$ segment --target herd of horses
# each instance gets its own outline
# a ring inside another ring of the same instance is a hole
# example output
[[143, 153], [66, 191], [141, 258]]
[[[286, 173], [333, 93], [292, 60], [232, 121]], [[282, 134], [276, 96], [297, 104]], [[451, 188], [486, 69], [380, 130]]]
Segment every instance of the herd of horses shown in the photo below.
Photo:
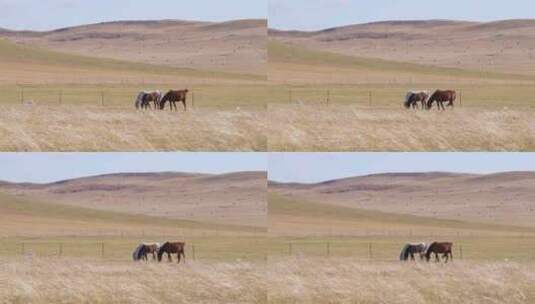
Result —
[[433, 103], [436, 103], [438, 110], [444, 110], [446, 109], [444, 105], [447, 101], [447, 106], [453, 108], [457, 95], [456, 91], [452, 90], [436, 90], [431, 96], [428, 91], [411, 91], [407, 92], [406, 97], [404, 103], [404, 107], [408, 109], [418, 109], [418, 103], [422, 104], [421, 105], [421, 110], [425, 109], [429, 110], [433, 108]]
[[163, 255], [167, 253], [168, 261], [171, 262], [172, 260], [172, 254], [177, 254], [177, 262], [180, 263], [182, 256], [185, 264], [186, 259], [185, 254], [185, 242], [171, 242], [167, 241], [161, 245], [158, 243], [142, 243], [137, 246], [132, 255], [134, 261], [142, 261], [140, 260], [148, 261], [149, 254], [152, 255], [153, 260], [157, 259], [160, 263]]
[[177, 107], [176, 103], [180, 101], [183, 105], [185, 112], [187, 108], [186, 100], [189, 89], [183, 90], [170, 90], [165, 94], [158, 90], [154, 91], [143, 91], [139, 92], [135, 100], [135, 105], [136, 109], [152, 109], [151, 104], [153, 104], [155, 109], [164, 110], [166, 102], [169, 102], [170, 110], [173, 111], [173, 110], [177, 111]]
[[[423, 243], [407, 243], [402, 249], [399, 258], [402, 261], [406, 261], [410, 260], [415, 261], [415, 255], [419, 255], [421, 260], [425, 258], [427, 262], [429, 262], [433, 254], [436, 262], [440, 262], [441, 259], [439, 255], [442, 255], [442, 257], [446, 263], [453, 260], [452, 250], [453, 244], [452, 242], [433, 242], [429, 244]], [[135, 249], [132, 255], [134, 261], [149, 261], [148, 255], [152, 255], [152, 259], [161, 262], [164, 254], [167, 254], [168, 261], [172, 263], [172, 254], [177, 254], [177, 263], [180, 263], [182, 257], [185, 264], [185, 242], [171, 242], [167, 241], [161, 245], [158, 243], [140, 243]]]
[[436, 262], [440, 262], [440, 253], [446, 263], [453, 260], [452, 250], [453, 244], [452, 242], [433, 242], [429, 244], [423, 243], [409, 243], [405, 245], [402, 249], [399, 257], [401, 261], [406, 261], [410, 260], [415, 261], [415, 255], [419, 255], [421, 260], [425, 258], [427, 262], [429, 262], [433, 254]]

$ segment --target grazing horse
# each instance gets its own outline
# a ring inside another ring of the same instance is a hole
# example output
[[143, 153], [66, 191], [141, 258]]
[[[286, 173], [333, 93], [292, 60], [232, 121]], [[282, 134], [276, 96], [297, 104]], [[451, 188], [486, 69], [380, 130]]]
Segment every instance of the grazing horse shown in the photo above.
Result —
[[162, 111], [165, 107], [165, 102], [169, 101], [171, 112], [173, 109], [177, 110], [176, 102], [182, 102], [184, 107], [184, 111], [186, 111], [186, 101], [187, 93], [190, 92], [187, 89], [183, 90], [171, 90], [164, 95], [160, 102], [160, 108]]
[[452, 249], [453, 243], [449, 242], [432, 242], [428, 247], [425, 254], [426, 259], [429, 263], [431, 256], [434, 252], [436, 262], [440, 262], [439, 254], [442, 254], [442, 256], [445, 260], [446, 264], [450, 258], [452, 262], [453, 260]]
[[426, 248], [426, 244], [424, 243], [415, 244], [407, 243], [402, 249], [400, 255], [400, 260], [402, 261], [406, 261], [410, 258], [413, 262], [415, 259], [414, 255], [419, 253], [420, 259], [421, 260], [423, 260], [425, 254]]
[[150, 103], [152, 102], [154, 103], [154, 107], [155, 109], [159, 108], [159, 105], [162, 95], [161, 91], [157, 90], [155, 91], [143, 91], [138, 94], [136, 99], [135, 104], [136, 109], [146, 109], [151, 108]]
[[181, 257], [182, 255], [184, 259], [184, 264], [186, 259], [185, 254], [185, 242], [166, 242], [159, 248], [158, 253], [158, 261], [161, 262], [162, 256], [166, 252], [168, 257], [169, 262], [172, 262], [172, 259], [171, 254], [177, 254], [177, 262], [180, 263]]
[[421, 108], [424, 109], [426, 108], [426, 102], [430, 94], [426, 91], [409, 91], [406, 95], [405, 101], [404, 104], [405, 108], [410, 109], [411, 107], [414, 109], [418, 108], [418, 104], [416, 103], [420, 102], [421, 104]]
[[447, 106], [454, 108], [454, 102], [456, 99], [456, 91], [452, 90], [436, 90], [429, 98], [427, 102], [427, 108], [428, 110], [432, 108], [433, 102], [437, 103], [438, 110], [445, 110], [444, 104], [442, 103], [447, 102], [448, 102]]
[[152, 254], [153, 260], [157, 259], [156, 258], [156, 253], [158, 252], [159, 246], [160, 248], [159, 243], [140, 243], [142, 244], [138, 245], [133, 253], [133, 260], [136, 261], [143, 259], [143, 260], [148, 261], [148, 254]]

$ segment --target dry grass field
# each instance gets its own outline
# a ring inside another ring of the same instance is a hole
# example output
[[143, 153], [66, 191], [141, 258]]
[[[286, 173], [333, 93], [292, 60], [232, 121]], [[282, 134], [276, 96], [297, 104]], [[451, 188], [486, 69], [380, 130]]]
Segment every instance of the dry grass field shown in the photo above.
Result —
[[418, 303], [532, 303], [535, 299], [535, 275], [534, 265], [503, 262], [474, 263], [470, 262], [456, 262], [449, 264], [434, 264], [372, 263], [348, 258], [326, 259], [301, 257], [274, 260], [267, 269], [267, 286], [270, 303]]
[[498, 108], [492, 109], [460, 108], [446, 112], [416, 112], [403, 109], [373, 108], [359, 106], [339, 105], [328, 106], [303, 104], [292, 104], [290, 105], [270, 105], [267, 131], [268, 137], [268, 150], [273, 151], [533, 151], [535, 147], [535, 124], [533, 118], [535, 114], [535, 108]]
[[228, 263], [223, 262], [207, 263], [189, 262], [185, 265], [123, 262], [106, 262], [91, 260], [73, 259], [19, 258], [0, 258], [0, 281], [3, 287], [0, 291], [0, 300], [4, 303], [78, 303], [82, 302], [99, 303], [249, 303], [268, 303], [266, 291], [265, 266], [261, 263], [240, 262]]
[[[382, 22], [341, 27], [314, 32], [284, 31], [270, 30], [268, 46], [268, 76], [272, 84], [272, 99], [268, 111], [269, 118], [268, 147], [269, 151], [532, 151], [535, 135], [533, 122], [535, 100], [533, 96], [535, 57], [532, 44], [535, 28], [530, 20], [512, 20], [485, 24], [465, 22], [433, 21], [409, 22]], [[436, 89], [455, 89], [458, 93], [456, 110], [445, 113], [414, 113], [401, 108], [407, 90], [432, 90]], [[446, 39], [437, 40], [438, 35]]]
[[253, 108], [217, 109], [191, 109], [187, 112], [152, 111], [148, 112], [136, 111], [134, 108], [66, 105], [59, 106], [25, 105], [1, 105], [0, 124], [0, 150], [5, 151], [136, 151], [266, 151], [267, 147], [265, 132], [266, 126], [265, 111]]
[[[243, 20], [218, 24], [173, 21], [149, 22], [122, 22], [83, 26], [48, 32], [22, 32], [2, 31], [0, 45], [0, 64], [2, 87], [0, 123], [0, 150], [5, 151], [264, 151], [268, 148], [265, 137], [266, 77], [265, 69], [266, 47], [265, 20]], [[188, 99], [189, 113], [134, 113], [133, 104], [139, 90], [166, 90], [173, 89], [190, 89]], [[186, 46], [187, 50], [182, 47], [177, 53], [177, 45]]]

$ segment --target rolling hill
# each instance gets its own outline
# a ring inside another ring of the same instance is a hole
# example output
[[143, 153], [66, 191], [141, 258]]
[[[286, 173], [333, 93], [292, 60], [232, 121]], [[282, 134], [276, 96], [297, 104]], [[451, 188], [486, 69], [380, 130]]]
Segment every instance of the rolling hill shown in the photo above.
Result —
[[72, 54], [101, 58], [127, 61], [167, 67], [214, 71], [239, 74], [251, 74], [265, 76], [267, 31], [266, 20], [238, 20], [218, 23], [174, 20], [160, 20], [156, 21], [122, 21], [85, 25], [42, 32], [1, 30], [0, 36], [14, 43]]
[[[6, 183], [0, 184], [0, 192], [9, 197], [31, 202], [38, 202], [41, 209], [45, 206], [52, 208], [80, 208], [85, 210], [82, 214], [89, 212], [110, 213], [133, 217], [147, 217], [163, 219], [167, 221], [191, 221], [215, 224], [263, 228], [266, 224], [266, 172], [240, 172], [218, 175], [174, 173], [140, 173], [116, 174], [82, 178], [57, 182], [48, 184]], [[11, 200], [7, 199], [4, 204], [8, 204]]]
[[508, 20], [484, 23], [442, 20], [426, 20], [422, 21], [389, 21], [351, 25], [311, 32], [269, 30], [270, 40], [301, 47], [309, 50], [326, 52], [343, 55], [390, 61], [474, 71], [510, 74], [535, 75], [535, 20]]
[[[342, 208], [340, 214], [362, 213], [361, 214], [371, 213], [375, 219], [384, 217], [385, 213], [390, 218], [407, 216], [431, 220], [461, 221], [467, 223], [480, 223], [496, 225], [535, 227], [535, 172], [509, 172], [484, 175], [431, 172], [429, 173], [401, 173], [383, 174], [355, 177], [312, 184], [285, 184], [270, 182], [268, 191], [273, 195], [289, 200], [301, 202], [300, 208], [306, 208], [306, 202], [312, 202], [316, 208]], [[417, 220], [406, 219], [397, 221], [401, 224], [406, 220], [418, 224]]]

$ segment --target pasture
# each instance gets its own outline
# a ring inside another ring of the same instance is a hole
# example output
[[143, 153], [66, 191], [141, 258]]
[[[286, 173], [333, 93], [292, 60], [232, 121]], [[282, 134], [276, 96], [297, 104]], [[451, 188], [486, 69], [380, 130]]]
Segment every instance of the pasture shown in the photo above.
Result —
[[[269, 56], [269, 79], [272, 83], [271, 92], [272, 99], [269, 104], [268, 149], [272, 151], [498, 151], [529, 151], [534, 149], [535, 133], [531, 117], [535, 116], [535, 78], [531, 75], [522, 75], [517, 71], [501, 72], [465, 69], [461, 67], [446, 67], [340, 54], [301, 46], [298, 39], [292, 42], [283, 42], [272, 38], [268, 46]], [[458, 91], [454, 111], [439, 113], [435, 110], [428, 112], [407, 111], [402, 105], [408, 90], [427, 90], [431, 92], [436, 89], [450, 89]]]
[[[491, 85], [477, 84], [473, 85], [425, 84], [396, 84], [392, 85], [316, 86], [282, 86], [271, 91], [278, 102], [269, 103], [268, 147], [270, 151], [446, 151], [530, 151], [535, 149], [535, 126], [531, 117], [535, 116], [535, 90], [533, 86], [521, 85]], [[431, 90], [438, 88], [454, 88], [458, 93], [454, 111], [449, 109], [445, 112], [437, 111], [436, 106], [430, 111], [416, 111], [403, 108], [404, 97], [407, 91], [415, 88]]]
[[534, 263], [489, 262], [470, 262], [458, 261], [448, 264], [427, 264], [384, 263], [355, 260], [350, 258], [332, 259], [301, 257], [275, 260], [267, 269], [268, 292], [271, 303], [353, 303], [449, 303], [453, 302], [472, 303], [529, 303], [535, 300], [534, 275]]
[[71, 86], [52, 86], [10, 87], [4, 88], [5, 96], [1, 99], [0, 150], [7, 151], [194, 151], [266, 151], [265, 126], [265, 104], [261, 96], [266, 96], [264, 86], [244, 86], [240, 88], [232, 86], [193, 86], [187, 100], [188, 111], [186, 112], [180, 107], [178, 112], [170, 112], [168, 104], [165, 111], [135, 111], [134, 101], [138, 91], [146, 87], [166, 89], [170, 85], [129, 86], [103, 86], [73, 85]]
[[[0, 40], [0, 68], [7, 72], [0, 77], [4, 84], [0, 89], [2, 96], [0, 100], [0, 151], [240, 151], [266, 151], [266, 146], [264, 117], [267, 97], [265, 76], [194, 69], [69, 54], [43, 49], [33, 46], [15, 44], [6, 40]], [[139, 91], [158, 89], [163, 91], [189, 88], [191, 93], [188, 97], [188, 112], [169, 113], [169, 106], [166, 112], [143, 113], [134, 111], [134, 101]]]

